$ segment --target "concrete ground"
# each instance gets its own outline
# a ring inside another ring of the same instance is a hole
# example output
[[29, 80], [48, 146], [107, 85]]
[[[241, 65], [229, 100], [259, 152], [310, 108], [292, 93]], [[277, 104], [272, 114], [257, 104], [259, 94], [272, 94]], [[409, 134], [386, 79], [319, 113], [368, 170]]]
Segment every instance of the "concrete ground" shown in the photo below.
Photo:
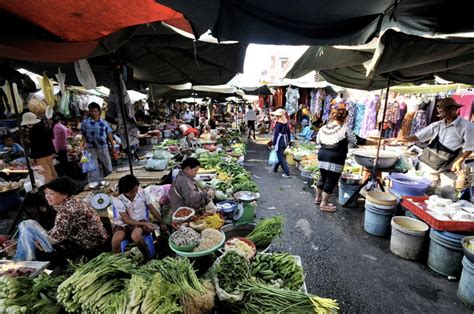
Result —
[[271, 168], [265, 166], [267, 161], [269, 152], [265, 145], [268, 139], [262, 137], [255, 142], [249, 142], [246, 166], [252, 172], [254, 180], [259, 186], [261, 195], [257, 214], [258, 218], [282, 214], [285, 218], [284, 232], [280, 239], [272, 244], [271, 251], [285, 251], [301, 256], [306, 274], [306, 282], [309, 292], [319, 296], [337, 299], [343, 313], [472, 313], [456, 296], [458, 281], [449, 281], [446, 277], [436, 274], [427, 267], [426, 260], [419, 262], [405, 260], [391, 253], [389, 247], [390, 239], [371, 236], [363, 230], [363, 207], [354, 210], [340, 208], [334, 213], [321, 212], [313, 203], [314, 193], [295, 167], [291, 167], [291, 172], [295, 177], [288, 179], [274, 173]]

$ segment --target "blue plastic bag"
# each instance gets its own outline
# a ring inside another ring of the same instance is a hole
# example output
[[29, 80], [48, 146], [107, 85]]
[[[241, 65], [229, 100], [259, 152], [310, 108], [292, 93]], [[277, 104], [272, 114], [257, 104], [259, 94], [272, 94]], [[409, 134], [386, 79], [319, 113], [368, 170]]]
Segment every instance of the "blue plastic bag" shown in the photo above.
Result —
[[37, 222], [33, 220], [26, 220], [22, 222], [18, 225], [19, 232], [19, 236], [17, 246], [16, 253], [13, 259], [15, 261], [29, 261], [35, 259], [36, 255], [36, 247], [35, 243], [40, 246], [42, 250], [49, 253], [53, 251], [52, 243], [53, 241], [48, 235], [46, 230]]
[[276, 165], [278, 162], [278, 156], [276, 151], [275, 150], [271, 150], [268, 161], [268, 164], [272, 166]]
[[97, 166], [92, 155], [88, 151], [84, 150], [83, 152], [83, 156], [81, 159], [82, 171], [83, 173], [87, 173], [92, 172], [97, 170]]

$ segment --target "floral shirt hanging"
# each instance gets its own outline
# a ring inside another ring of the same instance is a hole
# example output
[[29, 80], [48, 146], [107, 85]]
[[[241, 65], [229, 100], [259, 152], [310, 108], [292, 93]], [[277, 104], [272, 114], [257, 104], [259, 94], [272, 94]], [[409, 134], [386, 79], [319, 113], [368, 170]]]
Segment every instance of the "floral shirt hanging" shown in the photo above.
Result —
[[295, 113], [298, 109], [298, 101], [300, 97], [299, 91], [298, 88], [293, 88], [289, 87], [287, 90], [286, 95], [286, 103], [285, 108], [289, 115], [291, 115]]

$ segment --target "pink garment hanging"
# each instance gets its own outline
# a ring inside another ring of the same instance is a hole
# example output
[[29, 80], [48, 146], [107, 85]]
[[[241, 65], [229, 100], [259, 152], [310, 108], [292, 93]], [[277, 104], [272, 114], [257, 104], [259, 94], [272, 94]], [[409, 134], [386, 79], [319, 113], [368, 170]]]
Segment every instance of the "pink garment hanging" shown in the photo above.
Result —
[[459, 109], [459, 114], [461, 117], [471, 121], [471, 118], [473, 110], [474, 93], [468, 93], [464, 94], [456, 94], [452, 95], [452, 98], [459, 104], [463, 106]]

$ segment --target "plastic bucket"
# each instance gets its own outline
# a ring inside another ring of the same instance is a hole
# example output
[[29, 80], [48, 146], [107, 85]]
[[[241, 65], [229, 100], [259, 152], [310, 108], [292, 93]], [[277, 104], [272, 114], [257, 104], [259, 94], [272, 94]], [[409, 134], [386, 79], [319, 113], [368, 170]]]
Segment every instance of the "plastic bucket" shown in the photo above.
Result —
[[394, 254], [403, 258], [413, 260], [418, 259], [423, 247], [424, 240], [429, 227], [426, 223], [420, 221], [409, 217], [398, 216], [392, 218], [391, 223], [392, 230], [391, 232], [390, 249]]
[[[353, 195], [355, 193], [356, 193], [359, 188], [359, 184], [346, 184], [339, 181], [339, 187], [338, 202], [340, 205], [344, 205]], [[346, 206], [346, 207], [353, 208], [357, 208], [358, 206], [358, 198], [355, 198], [351, 203]]]
[[397, 173], [388, 175], [392, 182], [392, 190], [404, 196], [424, 196], [425, 192], [432, 184], [431, 180], [426, 178], [413, 176], [405, 174]]
[[388, 236], [390, 233], [390, 226], [391, 220], [395, 210], [395, 206], [391, 209], [380, 209], [376, 207], [372, 206], [368, 204], [365, 204], [364, 226], [364, 230], [368, 233], [375, 236], [384, 237]]
[[470, 262], [465, 256], [462, 260], [463, 269], [459, 283], [457, 294], [458, 298], [469, 308], [474, 309], [474, 263]]
[[461, 274], [462, 268], [463, 249], [461, 241], [464, 235], [461, 235], [444, 231], [439, 231], [432, 229], [430, 235], [431, 240], [430, 243], [427, 264], [432, 270], [443, 275], [457, 277]]

